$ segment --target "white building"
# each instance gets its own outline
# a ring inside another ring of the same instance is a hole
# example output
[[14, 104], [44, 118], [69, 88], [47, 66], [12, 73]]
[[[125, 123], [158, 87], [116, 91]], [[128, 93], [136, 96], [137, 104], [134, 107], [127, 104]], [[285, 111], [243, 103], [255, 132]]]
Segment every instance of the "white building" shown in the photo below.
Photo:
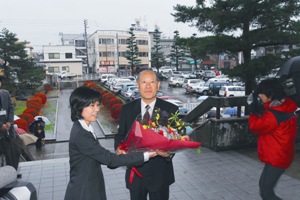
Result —
[[[93, 73], [105, 73], [109, 72], [113, 73], [119, 70], [125, 70], [130, 68], [129, 64], [126, 58], [127, 44], [127, 40], [130, 36], [129, 31], [109, 30], [96, 30], [89, 38], [89, 64], [93, 69]], [[141, 60], [141, 64], [137, 67], [145, 68], [149, 67], [150, 54], [151, 50], [150, 43], [150, 37], [147, 29], [137, 26], [134, 27], [134, 32], [139, 50], [139, 57], [137, 57]]]
[[67, 46], [55, 45], [52, 45], [48, 46], [43, 46], [43, 55], [44, 59], [40, 62], [45, 64], [46, 68], [46, 73], [48, 74], [59, 73], [62, 71], [66, 71], [72, 73], [76, 74], [74, 75], [82, 76], [82, 59], [80, 58], [75, 58], [75, 46]]
[[75, 57], [77, 58], [81, 58], [83, 63], [83, 72], [85, 73], [87, 73], [91, 70], [89, 69], [88, 68], [87, 58], [88, 59], [86, 44], [85, 38], [83, 34], [66, 34], [60, 33], [62, 45], [67, 46], [75, 46]]

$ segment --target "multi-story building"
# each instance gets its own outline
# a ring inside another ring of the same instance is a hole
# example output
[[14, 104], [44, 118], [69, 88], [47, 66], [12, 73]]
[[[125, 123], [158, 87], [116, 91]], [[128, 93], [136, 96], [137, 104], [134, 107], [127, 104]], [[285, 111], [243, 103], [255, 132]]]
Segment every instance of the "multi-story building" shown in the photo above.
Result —
[[[111, 72], [113, 73], [119, 70], [130, 70], [129, 62], [126, 58], [127, 45], [127, 40], [130, 36], [129, 31], [107, 30], [96, 30], [89, 38], [89, 64], [93, 69], [93, 73], [104, 73]], [[150, 53], [151, 51], [149, 34], [146, 29], [142, 28], [138, 26], [134, 26], [134, 31], [139, 51], [139, 59], [141, 60], [141, 64], [136, 67], [149, 67]]]
[[88, 54], [86, 45], [87, 43], [85, 38], [83, 34], [66, 34], [60, 33], [62, 45], [70, 46], [75, 46], [75, 57], [78, 58], [82, 59], [83, 73], [90, 73], [88, 72], [92, 70], [87, 67], [89, 67], [88, 64], [87, 59], [88, 61]]
[[76, 74], [74, 75], [82, 76], [82, 59], [80, 58], [75, 58], [75, 46], [50, 45], [46, 46], [43, 46], [43, 58], [45, 58], [39, 62], [45, 65], [47, 75], [48, 74], [59, 73], [63, 71], [67, 71], [68, 72]]

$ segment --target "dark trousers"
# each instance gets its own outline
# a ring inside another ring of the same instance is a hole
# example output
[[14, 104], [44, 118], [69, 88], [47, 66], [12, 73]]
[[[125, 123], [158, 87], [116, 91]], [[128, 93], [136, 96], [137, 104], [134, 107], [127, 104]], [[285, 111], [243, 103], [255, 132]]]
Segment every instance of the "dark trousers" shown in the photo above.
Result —
[[260, 190], [260, 194], [263, 199], [264, 200], [281, 200], [274, 192], [274, 188], [282, 174], [284, 173], [285, 169], [280, 168], [267, 164], [265, 164], [265, 165], [260, 178], [259, 183]]
[[149, 200], [168, 200], [169, 198], [169, 186], [168, 186], [162, 190], [157, 192], [149, 192], [146, 187], [142, 184], [141, 184], [137, 190], [130, 190], [130, 196], [131, 200], [147, 200], [147, 196], [149, 193]]
[[20, 156], [20, 154], [17, 147], [15, 145], [13, 138], [10, 136], [4, 138], [0, 138], [0, 152], [4, 154], [5, 156], [7, 166], [8, 165], [12, 166], [17, 170], [18, 168]]

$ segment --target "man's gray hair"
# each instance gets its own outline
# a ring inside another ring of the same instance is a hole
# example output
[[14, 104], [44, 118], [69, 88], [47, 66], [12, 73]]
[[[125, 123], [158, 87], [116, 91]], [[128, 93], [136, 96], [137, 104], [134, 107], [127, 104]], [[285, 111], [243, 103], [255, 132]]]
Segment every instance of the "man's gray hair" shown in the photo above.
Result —
[[140, 78], [140, 77], [143, 73], [152, 72], [154, 74], [155, 74], [157, 82], [159, 82], [159, 79], [157, 73], [149, 69], [148, 69], [141, 71], [138, 75], [136, 81], [137, 82], [139, 82]]

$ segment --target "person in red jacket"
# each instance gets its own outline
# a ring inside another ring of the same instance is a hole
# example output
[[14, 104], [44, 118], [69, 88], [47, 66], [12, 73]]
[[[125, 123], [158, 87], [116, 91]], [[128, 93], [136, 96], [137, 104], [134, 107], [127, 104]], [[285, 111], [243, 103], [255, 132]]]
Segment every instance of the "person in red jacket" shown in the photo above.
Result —
[[297, 124], [296, 117], [294, 113], [298, 107], [296, 103], [285, 95], [284, 89], [281, 83], [278, 79], [273, 78], [261, 81], [253, 95], [253, 99], [259, 99], [262, 103], [260, 106], [258, 101], [254, 100], [250, 107], [251, 114], [249, 116], [249, 127], [252, 132], [258, 135], [258, 152], [260, 160], [265, 163], [259, 182], [260, 194], [263, 200], [281, 200], [275, 193], [274, 188], [280, 177], [291, 164], [294, 158], [295, 150], [295, 144], [297, 128]]

